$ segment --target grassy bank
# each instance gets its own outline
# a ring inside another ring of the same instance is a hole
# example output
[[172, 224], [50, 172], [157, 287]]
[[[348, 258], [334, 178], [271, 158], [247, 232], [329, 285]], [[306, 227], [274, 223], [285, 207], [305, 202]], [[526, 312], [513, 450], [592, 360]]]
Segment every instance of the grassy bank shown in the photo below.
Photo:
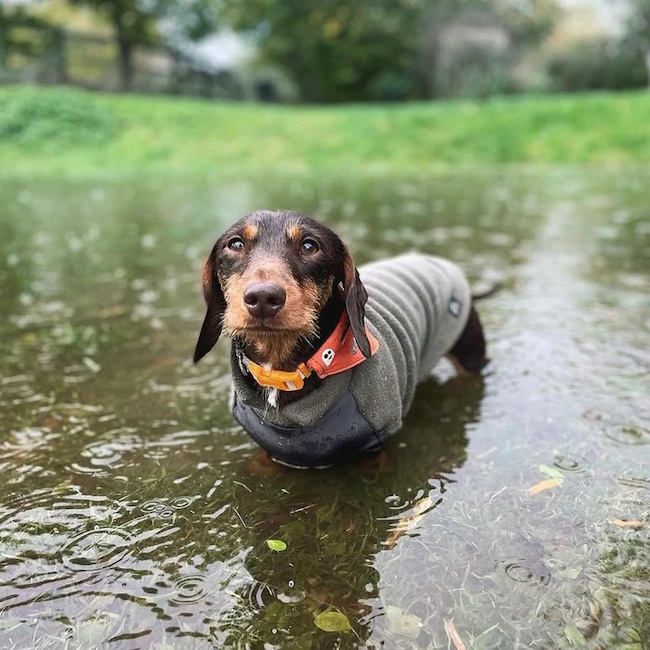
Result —
[[0, 87], [0, 175], [91, 176], [104, 174], [287, 173], [415, 173], [453, 165], [509, 163], [562, 164], [629, 164], [650, 162], [650, 92], [563, 96], [531, 96], [476, 102], [472, 101], [331, 107], [301, 107], [214, 103], [188, 99], [97, 94], [61, 88]]

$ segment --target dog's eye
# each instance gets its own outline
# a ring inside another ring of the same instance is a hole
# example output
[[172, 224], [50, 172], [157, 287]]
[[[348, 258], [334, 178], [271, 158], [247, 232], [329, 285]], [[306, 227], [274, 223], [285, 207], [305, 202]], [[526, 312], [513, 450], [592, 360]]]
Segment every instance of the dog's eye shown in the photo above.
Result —
[[301, 249], [304, 254], [310, 255], [316, 253], [319, 249], [317, 242], [309, 238], [305, 238], [302, 242]]
[[228, 242], [227, 247], [231, 250], [236, 252], [240, 252], [244, 250], [245, 246], [244, 241], [239, 237], [234, 237]]

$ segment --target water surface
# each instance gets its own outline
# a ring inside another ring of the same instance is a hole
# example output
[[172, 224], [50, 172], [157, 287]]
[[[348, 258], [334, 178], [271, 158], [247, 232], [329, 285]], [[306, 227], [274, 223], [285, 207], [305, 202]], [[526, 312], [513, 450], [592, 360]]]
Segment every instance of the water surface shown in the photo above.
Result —
[[[0, 518], [0, 648], [461, 648], [648, 648], [650, 637], [650, 178], [645, 174], [555, 170], [532, 173], [511, 171], [409, 180], [291, 180], [220, 182], [3, 182], [0, 186]], [[450, 257], [463, 266], [477, 289], [502, 281], [504, 290], [478, 307], [488, 335], [491, 361], [482, 378], [458, 378], [444, 362], [421, 388], [403, 429], [393, 440], [382, 463], [353, 464], [323, 472], [281, 470], [267, 463], [227, 411], [229, 384], [226, 341], [196, 367], [190, 361], [203, 313], [199, 282], [201, 263], [221, 230], [248, 210], [260, 208], [296, 208], [328, 221], [345, 237], [359, 263], [413, 248]], [[327, 610], [345, 615], [352, 630], [326, 633], [315, 625], [315, 616]], [[285, 552], [269, 550], [268, 539], [284, 540]]]

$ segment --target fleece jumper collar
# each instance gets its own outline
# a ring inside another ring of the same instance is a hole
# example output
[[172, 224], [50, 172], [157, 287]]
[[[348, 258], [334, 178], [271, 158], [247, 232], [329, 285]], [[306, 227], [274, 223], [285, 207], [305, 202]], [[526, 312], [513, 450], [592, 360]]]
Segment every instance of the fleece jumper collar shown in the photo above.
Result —
[[[268, 369], [252, 361], [240, 350], [239, 355], [239, 361], [242, 372], [248, 371], [260, 386], [285, 391], [298, 391], [304, 387], [304, 380], [314, 372], [322, 379], [332, 375], [347, 371], [365, 361], [365, 357], [359, 349], [352, 332], [347, 315], [344, 310], [334, 331], [310, 358], [305, 362], [298, 364], [297, 369], [293, 371], [284, 371]], [[379, 347], [378, 341], [366, 326], [366, 334], [369, 340], [371, 348], [371, 356], [375, 354]]]

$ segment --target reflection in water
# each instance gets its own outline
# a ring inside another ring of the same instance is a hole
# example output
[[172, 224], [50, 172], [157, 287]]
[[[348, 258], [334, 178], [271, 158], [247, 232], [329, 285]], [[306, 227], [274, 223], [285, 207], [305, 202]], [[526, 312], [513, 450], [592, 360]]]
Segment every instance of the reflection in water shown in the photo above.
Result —
[[[629, 647], [649, 637], [650, 567], [647, 508], [650, 492], [649, 221], [645, 178], [551, 171], [544, 174], [443, 175], [424, 181], [283, 181], [230, 184], [0, 184], [0, 362], [0, 463], [4, 480], [0, 495], [0, 646], [50, 648], [352, 647], [445, 648], [457, 638], [471, 648], [569, 647], [579, 633], [596, 648]], [[269, 464], [227, 413], [229, 379], [224, 341], [210, 362], [193, 367], [190, 358], [201, 307], [198, 283], [201, 261], [221, 228], [247, 210], [259, 207], [304, 209], [334, 224], [362, 262], [413, 247], [454, 258], [465, 267], [477, 288], [502, 280], [505, 291], [480, 306], [493, 357], [483, 379], [456, 377], [444, 363], [419, 391], [403, 430], [379, 458], [318, 473], [292, 471]], [[313, 621], [324, 611], [342, 612], [353, 626], [349, 633], [325, 633]], [[286, 542], [284, 552], [270, 550], [269, 538]]]

